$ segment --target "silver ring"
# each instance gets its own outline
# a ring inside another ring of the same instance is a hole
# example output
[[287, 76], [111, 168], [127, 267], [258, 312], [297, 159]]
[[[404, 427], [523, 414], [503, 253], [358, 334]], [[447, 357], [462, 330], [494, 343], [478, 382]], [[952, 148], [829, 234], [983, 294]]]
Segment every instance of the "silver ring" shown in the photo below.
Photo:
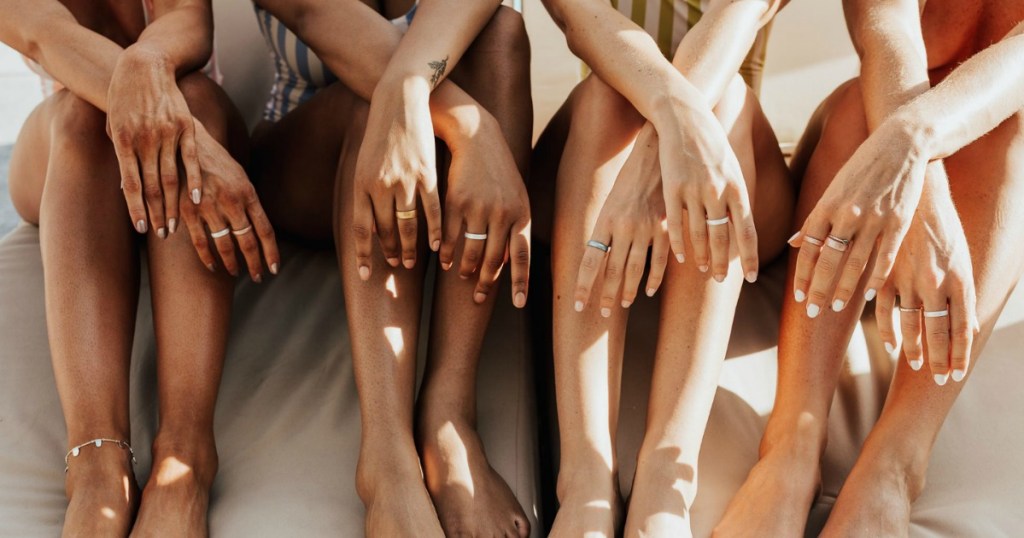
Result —
[[827, 237], [825, 243], [828, 247], [843, 253], [848, 247], [850, 243], [850, 240], [840, 238], [830, 234]]
[[936, 318], [945, 317], [949, 315], [949, 310], [947, 309], [936, 311], [924, 311], [923, 314], [925, 318]]
[[210, 232], [212, 233], [210, 234], [212, 238], [217, 239], [226, 236], [231, 232], [230, 228], [223, 228], [225, 229], [214, 232]]
[[824, 243], [822, 240], [813, 237], [808, 235], [803, 235], [803, 241], [817, 247], [822, 247]]
[[232, 230], [231, 233], [236, 236], [240, 236], [250, 232], [252, 230], [252, 226], [251, 224], [239, 230]]
[[706, 223], [710, 226], [727, 224], [730, 222], [730, 218], [727, 214], [726, 216], [718, 219], [706, 219]]
[[902, 313], [918, 313], [922, 311], [922, 307], [904, 307], [900, 306], [899, 309]]
[[486, 233], [478, 233], [464, 232], [464, 238], [472, 240], [486, 240], [488, 236]]
[[599, 241], [593, 240], [587, 240], [586, 246], [598, 249], [606, 253], [610, 251], [610, 246], [603, 243]]

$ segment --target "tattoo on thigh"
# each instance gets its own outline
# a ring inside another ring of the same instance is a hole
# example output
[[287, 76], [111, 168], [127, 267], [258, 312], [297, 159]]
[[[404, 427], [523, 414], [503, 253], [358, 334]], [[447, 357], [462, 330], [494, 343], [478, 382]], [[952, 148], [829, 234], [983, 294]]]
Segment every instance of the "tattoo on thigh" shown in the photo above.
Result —
[[446, 55], [444, 59], [437, 61], [432, 61], [427, 64], [433, 71], [433, 73], [430, 80], [432, 87], [436, 87], [443, 77], [445, 73], [449, 56]]

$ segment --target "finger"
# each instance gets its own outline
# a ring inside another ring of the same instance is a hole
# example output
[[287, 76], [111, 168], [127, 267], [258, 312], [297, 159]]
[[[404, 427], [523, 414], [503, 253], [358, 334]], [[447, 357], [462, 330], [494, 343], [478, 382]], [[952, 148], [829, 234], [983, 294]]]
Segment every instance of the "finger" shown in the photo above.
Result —
[[899, 299], [900, 309], [900, 321], [902, 337], [902, 346], [903, 352], [909, 364], [913, 370], [920, 370], [924, 364], [921, 336], [922, 326], [920, 304], [916, 297], [901, 295]]
[[[617, 306], [618, 301], [616, 300], [620, 293], [626, 263], [632, 247], [627, 239], [619, 242], [616, 247], [608, 252], [603, 273], [604, 277], [600, 302], [600, 312], [603, 318], [611, 317], [612, 309]], [[612, 236], [611, 241], [615, 242], [617, 237], [628, 237], [625, 233], [621, 233]]]
[[723, 282], [728, 274], [729, 259], [730, 229], [729, 221], [716, 224], [724, 218], [729, 218], [724, 206], [716, 201], [709, 203], [705, 210], [708, 217], [704, 223], [707, 229], [711, 264], [711, 274], [716, 281]]
[[161, 229], [166, 235], [166, 229], [164, 211], [163, 192], [160, 178], [158, 149], [154, 147], [144, 147], [139, 154], [143, 179], [143, 196], [149, 216], [149, 226], [159, 234]]
[[882, 233], [878, 242], [875, 258], [874, 267], [871, 276], [865, 284], [865, 298], [870, 301], [874, 296], [877, 290], [884, 286], [895, 263], [900, 244], [902, 239], [900, 234], [892, 233]]
[[663, 231], [655, 236], [651, 250], [650, 270], [649, 270], [646, 289], [647, 296], [653, 297], [659, 288], [663, 280], [665, 270], [667, 265], [669, 252], [668, 234]]
[[262, 251], [265, 262], [271, 273], [277, 275], [280, 265], [280, 255], [276, 239], [276, 235], [267, 215], [253, 189], [246, 203], [246, 212]]
[[744, 277], [747, 281], [752, 283], [757, 280], [759, 265], [757, 234], [752, 212], [746, 192], [741, 192], [731, 197], [729, 204], [729, 210], [734, 230], [734, 237], [737, 245]]
[[895, 289], [890, 285], [886, 285], [881, 287], [877, 295], [876, 306], [876, 321], [881, 339], [887, 352], [891, 355], [896, 351], [897, 339], [893, 321], [893, 311], [895, 307]]
[[482, 261], [487, 238], [488, 238], [487, 222], [482, 215], [471, 215], [466, 218], [466, 230], [464, 233], [464, 243], [459, 272], [461, 278], [466, 279], [470, 278], [479, 268]]
[[[600, 271], [603, 267], [605, 259], [610, 251], [606, 251], [586, 243], [583, 247], [583, 256], [580, 263], [574, 295], [574, 309], [578, 312], [582, 312], [589, 302], [593, 286]], [[605, 225], [603, 220], [599, 220], [590, 241], [611, 247], [611, 233]]]
[[258, 242], [246, 212], [246, 207], [251, 197], [255, 197], [254, 193], [247, 192], [243, 195], [231, 200], [237, 200], [241, 203], [218, 207], [222, 214], [226, 216], [233, 240], [237, 245], [248, 268], [249, 274], [253, 281], [258, 282], [262, 281], [263, 266]]
[[625, 263], [625, 271], [623, 275], [622, 293], [621, 308], [629, 308], [635, 300], [647, 261], [649, 239], [644, 238], [642, 239], [634, 239], [628, 256]]
[[443, 234], [443, 225], [441, 205], [435, 182], [435, 186], [428, 186], [424, 184], [420, 183], [420, 195], [427, 226], [428, 244], [432, 251], [438, 252], [440, 248]]
[[[837, 249], [827, 236], [812, 272], [812, 278], [807, 293], [807, 313], [809, 317], [814, 318], [820, 313], [821, 309], [827, 307], [834, 294], [834, 288], [839, 274], [839, 270], [845, 257], [845, 250], [849, 250], [849, 246]], [[850, 237], [847, 235], [842, 235], [841, 231], [834, 229], [830, 232], [838, 237]]]
[[373, 214], [377, 235], [384, 256], [391, 267], [398, 267], [401, 263], [399, 240], [397, 236], [394, 198], [388, 195], [372, 199]]
[[499, 221], [494, 221], [488, 227], [488, 239], [482, 242], [485, 246], [485, 252], [480, 267], [478, 280], [474, 294], [474, 300], [478, 305], [486, 301], [491, 292], [505, 262], [505, 257], [508, 250], [508, 234], [509, 226]]
[[946, 296], [940, 296], [925, 301], [923, 314], [926, 344], [926, 353], [928, 362], [936, 384], [941, 386], [947, 383], [950, 373], [950, 363], [949, 359], [950, 347], [948, 305]]
[[458, 205], [454, 204], [449, 204], [446, 209], [443, 224], [444, 233], [439, 254], [439, 259], [442, 269], [446, 271], [450, 269], [454, 261], [455, 252], [459, 241], [462, 236], [463, 224], [463, 215]]
[[[407, 206], [402, 204], [399, 200], [395, 201], [396, 212], [395, 216], [401, 248], [402, 263], [405, 268], [412, 269], [415, 265], [417, 254], [418, 215], [416, 210], [415, 199], [413, 199], [413, 203]], [[404, 214], [411, 214], [411, 217]]]
[[357, 270], [361, 280], [366, 281], [370, 278], [372, 267], [374, 215], [372, 200], [367, 195], [357, 195], [354, 203], [353, 212], [352, 233], [354, 240]]
[[202, 195], [202, 183], [201, 168], [199, 164], [197, 146], [195, 139], [195, 135], [194, 120], [187, 125], [180, 138], [179, 147], [183, 165], [186, 173], [186, 178], [188, 194], [189, 199], [194, 205], [198, 205], [201, 201]]
[[531, 253], [531, 245], [530, 241], [531, 223], [530, 218], [525, 218], [512, 225], [509, 243], [509, 253], [511, 264], [512, 295], [514, 307], [521, 308], [525, 307], [528, 296]]
[[208, 226], [212, 241], [224, 267], [233, 276], [238, 276], [238, 263], [235, 251], [235, 244], [231, 237], [230, 226], [222, 217], [216, 208], [212, 207], [210, 202], [204, 202], [200, 207], [201, 213]]
[[806, 221], [799, 234], [800, 243], [793, 280], [794, 298], [798, 303], [803, 303], [806, 299], [814, 269], [823, 247], [823, 240], [829, 232], [830, 225], [827, 219], [818, 218], [813, 211]]
[[179, 197], [177, 159], [177, 149], [176, 140], [171, 139], [166, 141], [160, 152], [160, 175], [164, 204], [164, 213], [166, 217], [167, 229], [162, 233], [158, 228], [158, 235], [162, 238], [166, 237], [167, 233], [175, 233], [179, 216], [178, 203]]
[[710, 259], [708, 249], [708, 229], [705, 208], [698, 198], [687, 202], [687, 210], [689, 226], [689, 233], [691, 245], [691, 253], [694, 261], [701, 272], [707, 272], [709, 269]]
[[858, 240], [850, 244], [845, 260], [842, 265], [841, 273], [832, 299], [831, 307], [833, 311], [840, 312], [848, 305], [862, 277], [874, 246], [874, 241], [868, 240]]
[[960, 382], [965, 378], [969, 368], [974, 335], [973, 327], [974, 309], [972, 298], [973, 290], [968, 290], [966, 286], [961, 285], [956, 287], [949, 301], [951, 346], [950, 358], [951, 376], [955, 382]]
[[147, 213], [142, 193], [142, 182], [137, 158], [132, 148], [117, 144], [116, 149], [121, 177], [121, 186], [127, 205], [133, 228], [139, 233], [144, 234], [148, 231]]
[[181, 216], [186, 227], [193, 245], [202, 263], [212, 272], [216, 270], [216, 259], [211, 248], [210, 241], [206, 232], [206, 228], [199, 214], [198, 207], [192, 204], [181, 204]]
[[685, 212], [681, 203], [679, 195], [676, 191], [669, 191], [664, 193], [666, 209], [666, 225], [668, 234], [670, 249], [674, 254], [677, 262], [682, 264], [685, 260], [685, 229], [684, 222]]

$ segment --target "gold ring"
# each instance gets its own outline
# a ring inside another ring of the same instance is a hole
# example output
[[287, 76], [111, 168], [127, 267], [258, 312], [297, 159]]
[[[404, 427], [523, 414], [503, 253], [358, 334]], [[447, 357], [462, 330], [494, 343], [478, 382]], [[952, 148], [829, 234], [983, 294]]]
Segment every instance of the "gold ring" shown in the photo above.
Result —
[[415, 219], [417, 216], [417, 212], [415, 208], [411, 210], [401, 211], [396, 211], [396, 216], [398, 219], [405, 220]]

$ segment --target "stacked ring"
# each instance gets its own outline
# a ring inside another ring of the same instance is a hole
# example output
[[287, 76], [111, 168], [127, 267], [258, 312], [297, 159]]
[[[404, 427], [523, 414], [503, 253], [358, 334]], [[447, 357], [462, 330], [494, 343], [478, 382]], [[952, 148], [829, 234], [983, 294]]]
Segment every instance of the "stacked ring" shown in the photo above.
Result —
[[923, 309], [920, 307], [904, 307], [900, 306], [899, 308], [901, 312], [906, 313], [912, 313], [919, 312]]
[[825, 244], [829, 247], [840, 252], [844, 252], [848, 247], [850, 243], [850, 240], [840, 238], [830, 234], [827, 237]]
[[594, 240], [590, 240], [586, 242], [586, 246], [598, 249], [606, 253], [610, 251], [610, 246], [603, 243], [599, 241]]
[[478, 233], [464, 232], [464, 238], [472, 240], [486, 240], [488, 236], [486, 233]]
[[817, 247], [823, 247], [823, 241], [814, 237], [808, 235], [804, 235], [803, 240], [805, 242]]
[[944, 309], [939, 311], [924, 311], [923, 314], [925, 318], [935, 318], [944, 317], [949, 315], [949, 309]]
[[250, 224], [243, 228], [238, 230], [232, 230], [231, 233], [236, 236], [240, 236], [250, 232], [252, 229], [252, 225]]
[[706, 223], [710, 226], [727, 224], [730, 222], [730, 218], [727, 214], [727, 216], [717, 219], [706, 219]]
[[405, 220], [415, 219], [417, 216], [417, 212], [415, 208], [411, 210], [401, 211], [402, 210], [396, 211], [396, 216], [398, 219]]
[[219, 238], [227, 236], [231, 232], [230, 228], [225, 228], [223, 229], [215, 232], [211, 232], [211, 237], [215, 239], [219, 239]]

